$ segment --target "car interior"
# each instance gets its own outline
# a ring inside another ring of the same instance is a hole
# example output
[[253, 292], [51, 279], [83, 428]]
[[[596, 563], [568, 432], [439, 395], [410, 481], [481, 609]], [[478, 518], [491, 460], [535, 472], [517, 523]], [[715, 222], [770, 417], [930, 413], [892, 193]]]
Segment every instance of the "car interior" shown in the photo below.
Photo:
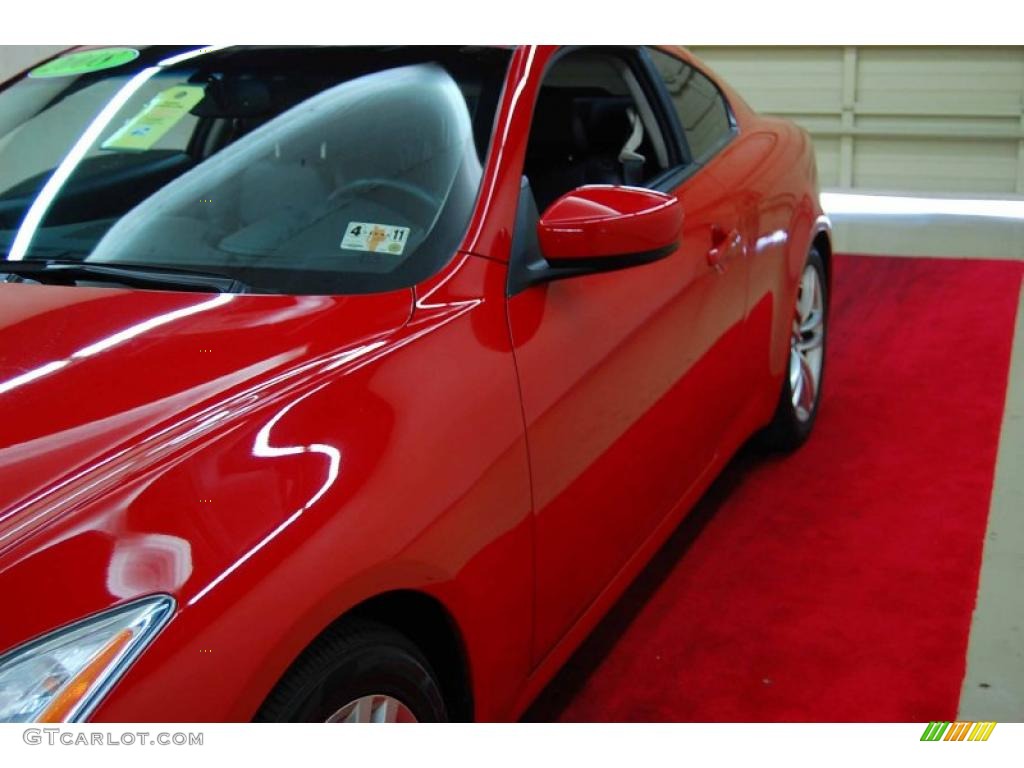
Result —
[[545, 78], [538, 97], [524, 167], [525, 175], [533, 192], [538, 210], [542, 212], [561, 195], [584, 184], [620, 184], [643, 186], [670, 167], [668, 146], [656, 116], [625, 54], [601, 50], [581, 50], [567, 53], [555, 63]]
[[[124, 114], [137, 113], [145, 102], [178, 83], [203, 87], [203, 98], [159, 142], [143, 151], [122, 151], [96, 145], [82, 158], [49, 207], [44, 224], [33, 240], [33, 256], [86, 258], [91, 262], [143, 263], [229, 271], [252, 289], [301, 293], [373, 291], [412, 284], [450, 256], [475, 198], [481, 158], [486, 152], [509, 52], [489, 49], [242, 49], [205, 57], [205, 65], [161, 73], [141, 89]], [[81, 78], [53, 98], [27, 129], [0, 137], [4, 158], [23, 155], [44, 136], [59, 146], [65, 115], [90, 112], [96, 99], [112, 89], [102, 76]], [[28, 175], [11, 165], [0, 179], [0, 244], [11, 243], [28, 209], [52, 173], [52, 156], [40, 152], [40, 169]], [[348, 222], [380, 222], [409, 232], [403, 251], [391, 258], [338, 248]], [[242, 160], [242, 147], [261, 146]], [[376, 93], [368, 85], [381, 80]]]
[[[98, 146], [83, 157], [54, 200], [33, 243], [35, 255], [52, 258], [88, 256], [89, 262], [154, 264], [225, 271], [253, 289], [294, 292], [362, 292], [411, 285], [448, 257], [471, 207], [498, 100], [507, 52], [463, 48], [433, 52], [462, 95], [456, 110], [444, 110], [409, 91], [399, 98], [400, 85], [371, 109], [344, 107], [344, 118], [326, 106], [315, 120], [288, 119], [295, 129], [270, 135], [282, 115], [295, 115], [338, 83], [364, 80], [382, 64], [415, 66], [425, 58], [423, 51], [370, 49], [301, 51], [253, 48], [213, 55], [204, 66], [160, 76], [135, 98], [140, 104], [179, 82], [203, 86], [204, 98], [159, 142], [143, 152], [110, 151]], [[677, 154], [643, 86], [636, 52], [628, 48], [572, 49], [558, 58], [545, 76], [538, 97], [524, 165], [527, 219], [533, 222], [559, 196], [587, 183], [646, 186], [677, 162]], [[379, 222], [408, 230], [408, 244], [398, 258], [339, 250], [339, 238], [350, 222]], [[78, 80], [71, 90], [56, 95], [27, 132], [4, 138], [8, 158], [60, 128], [62, 112], [106, 82], [96, 77]], [[17, 227], [53, 168], [48, 167], [0, 191], [0, 242], [13, 240]], [[474, 162], [459, 164], [455, 111], [465, 114]], [[240, 149], [259, 137], [264, 150], [242, 159]], [[215, 168], [238, 155], [230, 172], [218, 173]], [[444, 90], [438, 78], [428, 78], [436, 95]]]
[[589, 184], [650, 186], [680, 160], [634, 70], [635, 60], [628, 49], [587, 49], [572, 50], [558, 58], [545, 76], [537, 98], [525, 159], [510, 259], [507, 293], [513, 295], [544, 279], [547, 266], [538, 241], [537, 225], [541, 215], [555, 200], [574, 189]]

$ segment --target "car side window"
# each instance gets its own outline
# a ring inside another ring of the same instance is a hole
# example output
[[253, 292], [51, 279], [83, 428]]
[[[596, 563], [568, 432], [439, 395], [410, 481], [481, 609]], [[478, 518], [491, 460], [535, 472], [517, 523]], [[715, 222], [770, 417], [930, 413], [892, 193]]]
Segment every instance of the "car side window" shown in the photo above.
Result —
[[703, 163], [715, 155], [735, 135], [735, 129], [729, 108], [723, 96], [713, 82], [702, 73], [685, 62], [658, 49], [648, 48], [649, 55], [670, 97], [685, 137], [693, 162]]
[[671, 158], [665, 134], [630, 63], [631, 51], [583, 48], [571, 51], [558, 58], [545, 75], [537, 98], [523, 170], [535, 197], [537, 209], [542, 212], [557, 198], [577, 187], [589, 184], [624, 184], [634, 186], [648, 186], [670, 166]]

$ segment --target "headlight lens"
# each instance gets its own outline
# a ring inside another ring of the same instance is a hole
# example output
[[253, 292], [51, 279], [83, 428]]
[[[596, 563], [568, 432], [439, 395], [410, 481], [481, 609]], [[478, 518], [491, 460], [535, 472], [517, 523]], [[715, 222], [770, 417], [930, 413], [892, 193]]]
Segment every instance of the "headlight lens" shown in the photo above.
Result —
[[85, 619], [36, 639], [0, 657], [0, 722], [71, 722], [83, 720], [170, 617], [175, 606], [171, 596], [161, 595], [132, 602]]

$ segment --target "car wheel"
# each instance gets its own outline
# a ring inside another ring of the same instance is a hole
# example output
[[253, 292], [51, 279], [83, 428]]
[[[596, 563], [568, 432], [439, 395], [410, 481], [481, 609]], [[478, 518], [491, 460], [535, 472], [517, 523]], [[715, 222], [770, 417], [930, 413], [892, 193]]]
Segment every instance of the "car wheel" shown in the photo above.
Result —
[[271, 693], [254, 719], [259, 722], [439, 722], [448, 720], [440, 686], [427, 660], [410, 640], [386, 626], [366, 620], [352, 620], [329, 630], [299, 657]]
[[761, 435], [761, 443], [771, 450], [792, 451], [804, 443], [812, 430], [820, 403], [824, 370], [829, 299], [823, 259], [817, 250], [812, 248], [801, 276], [794, 308], [787, 375], [783, 379], [782, 391], [773, 419]]

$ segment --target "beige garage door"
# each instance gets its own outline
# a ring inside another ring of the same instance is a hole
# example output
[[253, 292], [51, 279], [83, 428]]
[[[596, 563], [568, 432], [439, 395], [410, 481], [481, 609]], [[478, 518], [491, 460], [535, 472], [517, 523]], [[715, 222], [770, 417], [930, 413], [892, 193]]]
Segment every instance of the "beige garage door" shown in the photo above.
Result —
[[757, 110], [793, 119], [813, 133], [823, 188], [930, 193], [945, 195], [1011, 197], [1024, 196], [1024, 47], [691, 47], [692, 51], [728, 80]]

